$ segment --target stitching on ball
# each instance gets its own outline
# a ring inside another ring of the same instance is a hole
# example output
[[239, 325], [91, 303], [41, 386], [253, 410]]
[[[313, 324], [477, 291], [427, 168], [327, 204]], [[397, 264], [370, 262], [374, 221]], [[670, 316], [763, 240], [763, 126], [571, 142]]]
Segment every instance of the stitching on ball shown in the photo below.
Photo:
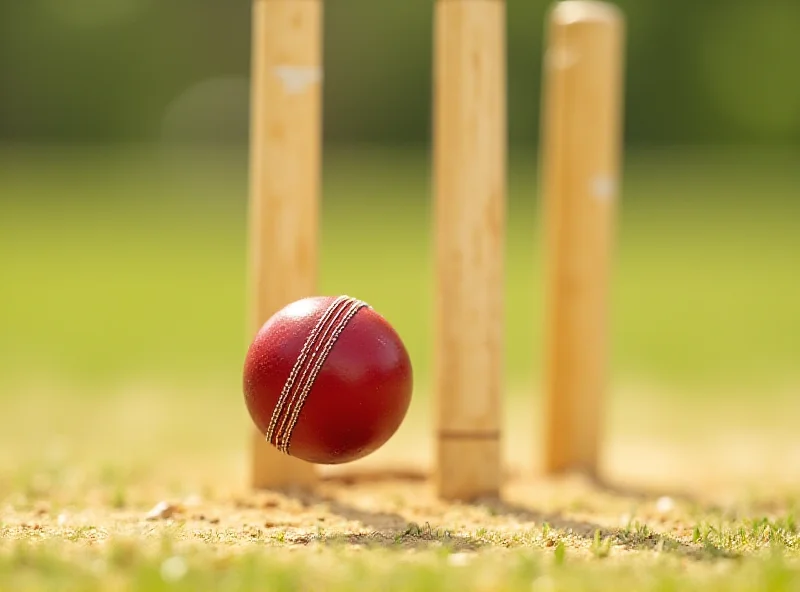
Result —
[[349, 307], [344, 315], [338, 322], [330, 335], [324, 343], [324, 347], [317, 358], [316, 354], [319, 350], [319, 343], [315, 350], [314, 355], [308, 362], [309, 366], [315, 360], [311, 373], [303, 385], [302, 391], [298, 385], [299, 397], [292, 410], [289, 424], [285, 431], [279, 431], [277, 438], [279, 447], [284, 453], [289, 454], [292, 433], [297, 425], [300, 413], [322, 367], [330, 352], [341, 334], [357, 312], [368, 305], [364, 302], [354, 298], [348, 298]]
[[284, 410], [286, 401], [294, 385], [298, 373], [303, 366], [308, 355], [321, 330], [338, 306], [349, 299], [345, 296], [340, 296], [334, 300], [317, 322], [315, 326], [310, 332], [299, 354], [285, 383], [280, 396], [274, 408], [270, 423], [265, 435], [267, 441], [277, 445], [277, 440], [273, 442], [276, 426]]
[[330, 306], [323, 317], [315, 328], [317, 330], [314, 342], [315, 346], [311, 352], [298, 367], [301, 372], [299, 379], [280, 419], [280, 423], [275, 434], [275, 447], [284, 452], [282, 443], [285, 438], [285, 429], [292, 415], [299, 394], [303, 389], [313, 365], [314, 360], [329, 337], [329, 333], [336, 324], [338, 318], [347, 308], [351, 298], [343, 296]]

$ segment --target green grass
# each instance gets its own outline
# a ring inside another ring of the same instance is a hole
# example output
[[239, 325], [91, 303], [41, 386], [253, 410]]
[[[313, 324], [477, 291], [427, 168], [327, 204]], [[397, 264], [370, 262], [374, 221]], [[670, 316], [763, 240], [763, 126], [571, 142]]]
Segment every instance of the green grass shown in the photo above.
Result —
[[628, 562], [573, 561], [568, 558], [556, 561], [550, 557], [519, 550], [480, 556], [463, 566], [461, 556], [442, 551], [411, 555], [382, 550], [352, 555], [333, 549], [304, 550], [288, 555], [276, 555], [265, 549], [222, 557], [206, 548], [199, 548], [175, 556], [140, 552], [135, 545], [116, 543], [108, 550], [78, 554], [78, 559], [66, 560], [60, 551], [48, 550], [32, 553], [21, 544], [0, 561], [0, 576], [14, 590], [45, 589], [57, 585], [59, 589], [82, 590], [186, 590], [266, 590], [283, 591], [324, 589], [334, 591], [367, 590], [382, 591], [490, 591], [527, 592], [531, 590], [611, 590], [752, 591], [779, 592], [795, 590], [800, 583], [800, 570], [781, 559], [749, 560], [686, 570], [674, 569], [678, 562], [669, 558]]
[[[243, 350], [246, 272], [246, 160], [240, 153], [181, 155], [143, 151], [49, 151], [7, 147], [2, 153], [0, 240], [5, 288], [0, 293], [0, 356], [6, 378], [28, 372], [75, 381], [80, 388], [143, 377], [176, 379], [200, 370], [229, 378], [238, 372]], [[634, 152], [627, 157], [613, 288], [612, 330], [615, 376], [621, 380], [641, 380], [682, 389], [692, 386], [729, 388], [744, 384], [768, 389], [797, 379], [800, 283], [796, 268], [800, 238], [796, 189], [800, 180], [790, 154], [675, 151]], [[320, 291], [352, 293], [371, 302], [397, 325], [408, 345], [421, 383], [428, 381], [431, 357], [431, 229], [428, 166], [423, 152], [363, 149], [331, 150], [326, 165]], [[537, 380], [541, 355], [541, 280], [535, 155], [513, 151], [511, 165], [508, 237], [506, 349], [509, 379], [516, 383]]]

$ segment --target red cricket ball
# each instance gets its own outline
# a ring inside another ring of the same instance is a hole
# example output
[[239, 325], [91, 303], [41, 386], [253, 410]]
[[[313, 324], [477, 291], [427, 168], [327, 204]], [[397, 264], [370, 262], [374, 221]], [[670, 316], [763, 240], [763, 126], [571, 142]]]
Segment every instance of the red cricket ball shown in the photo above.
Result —
[[391, 325], [367, 304], [354, 298], [341, 297], [311, 297], [293, 302], [276, 313], [262, 326], [248, 349], [244, 366], [244, 392], [247, 409], [256, 426], [270, 443], [282, 452], [315, 464], [338, 464], [352, 461], [370, 454], [389, 440], [402, 423], [411, 401], [413, 376], [409, 356], [401, 339]]

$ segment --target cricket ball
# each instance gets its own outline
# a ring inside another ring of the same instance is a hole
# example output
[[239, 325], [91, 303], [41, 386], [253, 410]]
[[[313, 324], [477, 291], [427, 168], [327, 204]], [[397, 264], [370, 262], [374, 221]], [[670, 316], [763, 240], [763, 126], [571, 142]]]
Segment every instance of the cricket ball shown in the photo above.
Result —
[[310, 297], [291, 303], [273, 315], [259, 330], [248, 349], [244, 366], [243, 386], [246, 405], [251, 418], [266, 440], [281, 452], [315, 464], [341, 464], [359, 459], [375, 451], [392, 437], [405, 418], [412, 396], [412, 369], [408, 353], [401, 339], [390, 323], [363, 301], [347, 296], [333, 297]]

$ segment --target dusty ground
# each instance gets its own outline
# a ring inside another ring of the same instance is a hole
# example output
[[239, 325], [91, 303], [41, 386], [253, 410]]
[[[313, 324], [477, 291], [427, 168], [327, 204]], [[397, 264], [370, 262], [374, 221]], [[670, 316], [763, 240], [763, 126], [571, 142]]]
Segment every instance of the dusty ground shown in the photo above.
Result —
[[[664, 582], [677, 582], [682, 590], [785, 590], [786, 586], [761, 585], [761, 581], [800, 582], [800, 574], [789, 563], [772, 564], [763, 558], [778, 549], [791, 563], [800, 559], [800, 453], [794, 425], [796, 397], [759, 410], [729, 402], [724, 421], [713, 421], [719, 408], [695, 406], [693, 414], [675, 413], [684, 407], [656, 398], [631, 398], [611, 412], [603, 464], [604, 484], [576, 477], [544, 478], [537, 470], [536, 428], [530, 429], [530, 402], [508, 409], [509, 427], [505, 442], [508, 478], [500, 499], [451, 504], [436, 498], [429, 476], [432, 444], [428, 410], [417, 406], [399, 434], [384, 449], [362, 462], [323, 471], [315, 491], [252, 492], [247, 486], [248, 425], [238, 405], [221, 404], [222, 398], [161, 396], [143, 388], [113, 397], [56, 400], [34, 394], [5, 403], [4, 416], [14, 418], [0, 435], [0, 579], [17, 589], [156, 590], [238, 590], [263, 589], [263, 581], [285, 578], [281, 589], [378, 590], [530, 590], [533, 578], [546, 589], [663, 589]], [[606, 558], [598, 574], [572, 563], [571, 570], [549, 571], [561, 561], [586, 561], [589, 567]]]
[[[166, 560], [201, 550], [219, 559], [266, 548], [307, 552], [316, 548], [351, 553], [362, 551], [415, 552], [446, 551], [449, 562], [458, 564], [489, 551], [539, 550], [547, 556], [568, 553], [572, 559], [618, 558], [638, 561], [671, 557], [688, 566], [722, 559], [735, 560], [781, 545], [793, 558], [800, 549], [800, 536], [795, 518], [800, 498], [789, 492], [773, 492], [765, 497], [742, 495], [734, 504], [716, 503], [713, 496], [677, 497], [601, 486], [579, 478], [509, 483], [504, 501], [484, 500], [471, 504], [444, 503], [436, 498], [428, 480], [409, 474], [404, 477], [385, 476], [325, 479], [315, 492], [234, 492], [184, 496], [168, 495], [157, 486], [126, 491], [132, 496], [139, 495], [139, 502], [128, 502], [103, 485], [87, 491], [84, 503], [60, 503], [57, 496], [4, 507], [0, 524], [0, 554], [21, 542], [56, 546], [57, 555], [86, 563], [86, 551], [114, 557], [131, 552], [162, 554], [162, 578]], [[160, 499], [158, 504], [144, 504], [146, 499]], [[165, 553], [165, 540], [171, 550]]]
[[[475, 504], [448, 504], [436, 499], [429, 478], [433, 446], [428, 409], [418, 404], [397, 436], [385, 448], [362, 462], [321, 471], [322, 483], [315, 492], [253, 493], [247, 486], [248, 425], [240, 407], [203, 394], [194, 400], [134, 388], [113, 398], [39, 399], [34, 392], [6, 404], [5, 415], [18, 419], [4, 431], [0, 459], [0, 505], [5, 539], [64, 537], [91, 542], [118, 536], [149, 537], [170, 528], [186, 539], [231, 541], [266, 540], [303, 544], [322, 538], [357, 544], [426, 544], [447, 534], [452, 545], [470, 547], [514, 544], [524, 538], [527, 544], [547, 547], [551, 542], [543, 531], [545, 523], [580, 548], [591, 546], [595, 533], [620, 532], [640, 522], [678, 545], [691, 545], [691, 525], [711, 513], [735, 510], [740, 515], [786, 512], [800, 493], [800, 443], [795, 436], [796, 399], [790, 396], [756, 412], [752, 404], [696, 405], [692, 414], [681, 413], [687, 402], [668, 404], [664, 397], [628, 397], [610, 412], [603, 466], [603, 486], [577, 478], [544, 479], [537, 470], [536, 426], [530, 402], [518, 397], [507, 409], [510, 427], [504, 441], [509, 474], [502, 502], [486, 500]], [[148, 521], [147, 514], [160, 502], [169, 508], [163, 516]]]

